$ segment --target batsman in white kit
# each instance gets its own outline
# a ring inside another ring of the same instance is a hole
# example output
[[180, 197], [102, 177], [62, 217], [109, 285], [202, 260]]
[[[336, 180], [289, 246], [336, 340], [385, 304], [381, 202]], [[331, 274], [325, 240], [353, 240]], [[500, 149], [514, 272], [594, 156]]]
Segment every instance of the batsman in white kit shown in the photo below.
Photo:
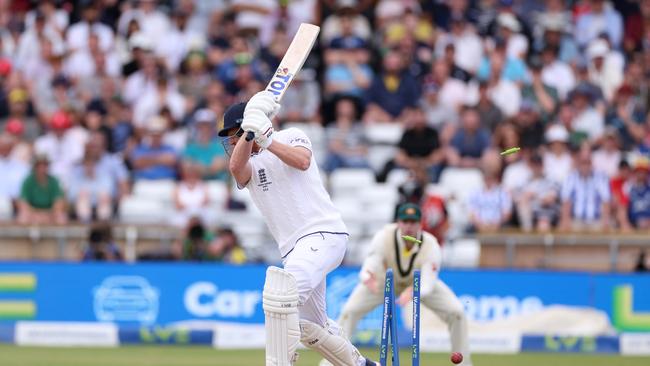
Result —
[[[296, 350], [299, 342], [316, 351], [333, 364], [339, 366], [379, 365], [373, 361], [364, 358], [350, 342], [335, 322], [326, 317], [326, 275], [340, 265], [345, 254], [348, 240], [347, 229], [321, 181], [319, 170], [313, 156], [310, 140], [300, 129], [292, 128], [274, 132], [272, 122], [280, 107], [272, 93], [264, 91], [256, 94], [248, 102], [234, 105], [227, 109], [219, 135], [225, 137], [224, 144], [230, 153], [229, 168], [239, 187], [248, 189], [255, 204], [262, 214], [272, 235], [278, 244], [284, 268], [271, 266], [267, 269], [263, 295], [266, 335], [266, 366], [292, 366], [297, 358]], [[244, 135], [245, 131], [254, 133], [254, 139], [248, 142]]]
[[[402, 306], [407, 305], [412, 299], [413, 272], [416, 268], [421, 270], [420, 300], [422, 304], [431, 310], [447, 324], [450, 335], [452, 352], [460, 352], [463, 356], [462, 365], [472, 365], [468, 345], [467, 321], [462, 304], [450, 288], [438, 278], [441, 262], [441, 250], [437, 240], [434, 236], [422, 230], [421, 221], [421, 210], [416, 204], [406, 203], [399, 206], [397, 212], [397, 222], [385, 226], [372, 239], [370, 252], [363, 264], [360, 274], [360, 283], [356, 286], [343, 308], [338, 321], [346, 334], [352, 335], [360, 319], [383, 302], [383, 286], [387, 269], [392, 267], [394, 274], [395, 291], [399, 296], [395, 303]], [[417, 240], [404, 240], [403, 235]]]

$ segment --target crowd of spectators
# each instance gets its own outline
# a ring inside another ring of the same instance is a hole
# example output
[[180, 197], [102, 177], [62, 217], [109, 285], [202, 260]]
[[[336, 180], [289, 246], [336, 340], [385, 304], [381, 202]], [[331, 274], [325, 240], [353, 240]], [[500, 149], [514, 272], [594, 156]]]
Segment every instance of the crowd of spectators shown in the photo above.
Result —
[[[0, 2], [0, 149], [0, 196], [12, 199], [18, 223], [65, 223], [71, 220], [85, 222], [112, 220], [122, 200], [138, 180], [177, 180], [172, 200], [178, 214], [169, 219], [182, 227], [203, 216], [210, 198], [204, 183], [210, 180], [228, 181], [227, 156], [215, 133], [224, 108], [261, 90], [278, 65], [300, 22], [320, 23], [322, 29], [317, 46], [286, 95], [276, 123], [299, 122], [325, 126], [327, 151], [322, 168], [328, 173], [344, 167], [369, 168], [364, 128], [381, 123], [402, 124], [404, 131], [395, 156], [376, 174], [381, 183], [393, 169], [409, 169], [426, 182], [435, 183], [448, 167], [481, 169], [486, 187], [469, 195], [471, 230], [494, 230], [511, 224], [525, 230], [616, 229], [650, 228], [650, 39], [650, 1], [560, 0], [291, 0], [136, 0], [17, 0]], [[502, 158], [497, 151], [518, 145], [522, 152]]]

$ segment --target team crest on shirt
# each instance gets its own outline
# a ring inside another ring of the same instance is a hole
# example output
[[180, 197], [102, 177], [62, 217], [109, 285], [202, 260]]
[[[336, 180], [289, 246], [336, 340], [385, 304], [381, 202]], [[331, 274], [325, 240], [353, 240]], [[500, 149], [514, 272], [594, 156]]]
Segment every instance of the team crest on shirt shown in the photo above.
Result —
[[268, 186], [273, 183], [272, 182], [268, 180], [265, 170], [264, 168], [258, 170], [258, 180], [259, 182], [257, 186], [262, 188], [262, 191], [267, 191], [269, 190]]

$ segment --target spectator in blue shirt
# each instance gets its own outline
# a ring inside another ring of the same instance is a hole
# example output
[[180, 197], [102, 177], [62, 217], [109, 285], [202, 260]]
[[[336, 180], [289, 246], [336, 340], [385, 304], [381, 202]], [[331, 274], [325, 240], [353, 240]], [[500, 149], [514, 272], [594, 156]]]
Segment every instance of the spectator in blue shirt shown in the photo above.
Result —
[[216, 121], [216, 116], [210, 109], [200, 109], [194, 114], [195, 134], [194, 138], [186, 147], [182, 155], [183, 159], [190, 160], [199, 164], [201, 172], [201, 176], [204, 180], [209, 179], [228, 180], [228, 165], [225, 151], [220, 141], [215, 138], [214, 128]]
[[629, 199], [628, 214], [630, 223], [637, 229], [650, 229], [650, 162], [644, 158], [640, 158], [635, 164], [634, 169], [634, 173], [629, 192]]
[[621, 16], [610, 4], [606, 4], [604, 0], [590, 0], [590, 10], [577, 18], [575, 30], [575, 37], [579, 45], [584, 47], [603, 33], [607, 34], [614, 48], [619, 48], [623, 37], [623, 21]]
[[461, 118], [461, 125], [451, 138], [450, 147], [448, 150], [448, 164], [452, 166], [469, 167], [478, 167], [479, 161], [483, 154], [491, 144], [490, 135], [489, 131], [480, 125], [480, 117], [476, 108], [472, 107], [467, 107], [462, 111]]
[[560, 226], [561, 230], [579, 230], [583, 229], [600, 230], [605, 230], [609, 227], [611, 194], [609, 180], [605, 174], [597, 172], [593, 169], [590, 150], [586, 149], [577, 153], [575, 158], [574, 169], [565, 180], [562, 185], [560, 197], [562, 202]]
[[329, 48], [325, 54], [325, 58], [327, 65], [325, 76], [325, 95], [331, 97], [350, 96], [348, 97], [362, 98], [366, 89], [370, 86], [373, 76], [372, 70], [368, 64], [369, 60], [369, 53], [366, 47], [366, 43], [361, 38], [353, 36], [335, 38], [331, 43]]
[[147, 134], [144, 139], [134, 150], [131, 154], [130, 158], [134, 173], [134, 179], [148, 179], [152, 180], [169, 179], [174, 179], [176, 176], [176, 167], [178, 159], [177, 154], [174, 149], [170, 146], [163, 144], [163, 134], [165, 131], [166, 123], [161, 117], [155, 116], [147, 125]]
[[417, 82], [414, 77], [404, 70], [404, 63], [402, 57], [398, 52], [391, 50], [383, 57], [383, 72], [375, 77], [367, 93], [367, 99], [368, 103], [366, 111], [363, 118], [364, 122], [389, 122], [402, 121], [405, 117], [405, 112], [415, 107], [419, 97], [420, 89]]

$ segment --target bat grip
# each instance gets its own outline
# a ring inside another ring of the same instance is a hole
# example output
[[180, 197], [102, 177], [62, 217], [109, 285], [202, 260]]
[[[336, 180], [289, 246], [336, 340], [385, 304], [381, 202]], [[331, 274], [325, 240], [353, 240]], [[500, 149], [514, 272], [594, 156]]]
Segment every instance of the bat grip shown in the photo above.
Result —
[[254, 139], [254, 133], [252, 131], [248, 131], [245, 138], [246, 141], [249, 142]]

